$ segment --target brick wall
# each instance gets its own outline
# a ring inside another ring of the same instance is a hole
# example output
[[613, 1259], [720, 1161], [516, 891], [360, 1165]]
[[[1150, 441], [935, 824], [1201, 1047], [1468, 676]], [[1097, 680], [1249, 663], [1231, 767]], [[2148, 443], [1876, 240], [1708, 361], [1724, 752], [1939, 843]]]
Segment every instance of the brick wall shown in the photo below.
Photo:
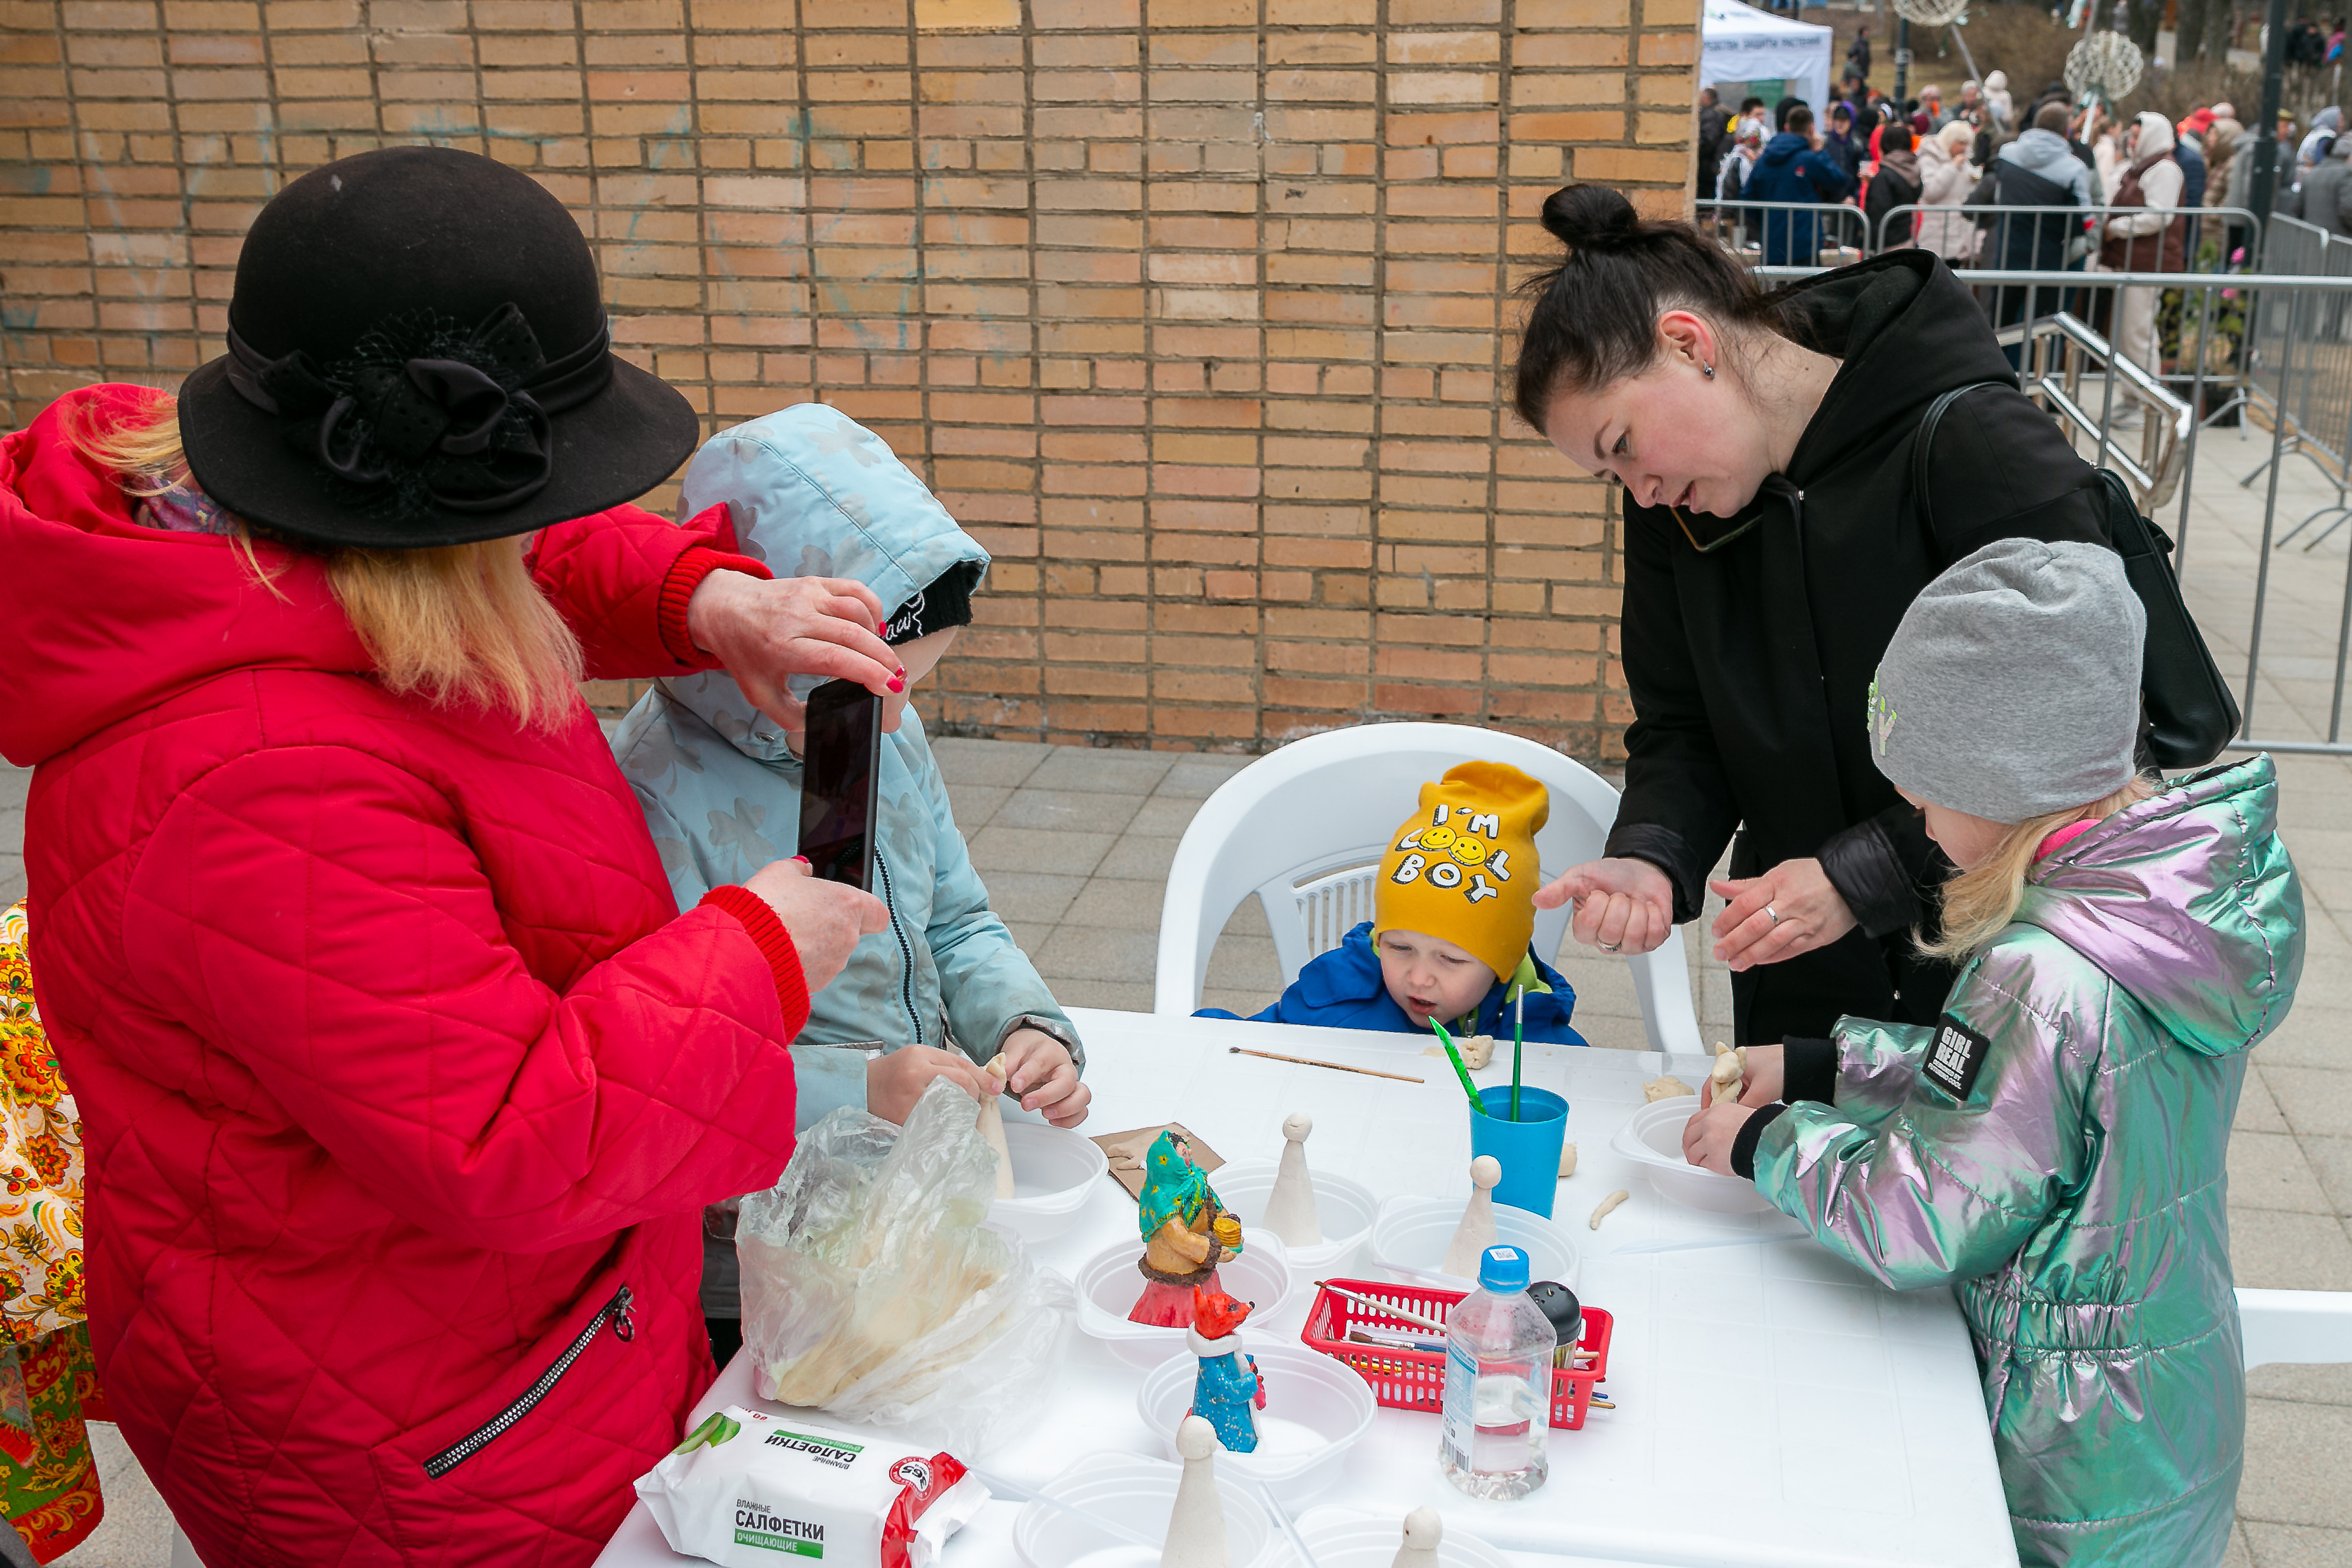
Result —
[[1689, 178], [1696, 0], [0, 0], [0, 352], [11, 428], [63, 389], [100, 377], [165, 383], [216, 352], [240, 233], [290, 173], [388, 141], [431, 140], [479, 150], [529, 170], [570, 204], [597, 245], [623, 350], [680, 386], [716, 426], [814, 397], [875, 425], [997, 555], [991, 591], [940, 684], [940, 717], [963, 732], [1165, 747], [1251, 747], [1367, 717], [1448, 717], [1521, 730], [1589, 758], [1614, 757], [1626, 706], [1611, 654], [1620, 582], [1606, 497], [1502, 410], [1518, 277], [1552, 247], [1532, 219], [1545, 193], [1569, 178], [1621, 183], [1652, 212], [1681, 211]]

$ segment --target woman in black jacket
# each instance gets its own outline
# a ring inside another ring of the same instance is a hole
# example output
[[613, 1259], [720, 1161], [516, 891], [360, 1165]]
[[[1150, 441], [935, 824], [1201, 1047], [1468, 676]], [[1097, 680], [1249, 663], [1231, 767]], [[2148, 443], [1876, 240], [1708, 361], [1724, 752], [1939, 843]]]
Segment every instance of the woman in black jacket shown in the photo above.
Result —
[[[1643, 222], [1622, 193], [1589, 184], [1558, 191], [1545, 203], [1544, 225], [1570, 246], [1565, 264], [1536, 279], [1517, 375], [1517, 410], [1580, 467], [1624, 484], [1622, 647], [1635, 717], [1627, 733], [1626, 789], [1602, 859], [1565, 872], [1537, 896], [1547, 908], [1575, 898], [1577, 937], [1609, 952], [1646, 952], [1699, 913], [1709, 871], [1738, 829], [1714, 937], [1733, 975], [1738, 1041], [1824, 1037], [1839, 1014], [1924, 1022], [1935, 1018], [1952, 972], [1916, 954], [1911, 928], [1929, 924], [1948, 863], [1867, 755], [1866, 695], [1880, 656], [1911, 599], [1947, 565], [2000, 537], [2107, 542], [2101, 481], [2026, 397], [1974, 299], [1931, 251], [1906, 248], [1766, 295], [1732, 259], [1682, 224]], [[1911, 500], [1911, 456], [1921, 415], [1942, 392], [1990, 382], [1951, 405], [1926, 458], [1932, 518]]]

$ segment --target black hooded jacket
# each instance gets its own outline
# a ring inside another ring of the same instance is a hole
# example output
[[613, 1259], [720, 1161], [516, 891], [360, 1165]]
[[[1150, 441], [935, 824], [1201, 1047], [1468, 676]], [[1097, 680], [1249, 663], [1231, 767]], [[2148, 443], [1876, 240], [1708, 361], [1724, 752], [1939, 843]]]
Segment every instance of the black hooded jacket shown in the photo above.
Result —
[[[1932, 252], [1908, 247], [1791, 286], [1817, 348], [1843, 362], [1790, 460], [1738, 517], [1689, 517], [1697, 542], [1730, 538], [1721, 549], [1700, 553], [1670, 507], [1624, 507], [1623, 662], [1636, 717], [1627, 732], [1627, 784], [1606, 852], [1655, 862], [1675, 883], [1676, 921], [1697, 917], [1708, 873], [1738, 828], [1732, 874], [1755, 875], [1786, 860], [1817, 856], [1861, 926], [1828, 947], [1734, 976], [1735, 1025], [1741, 1043], [1827, 1035], [1841, 1014], [1926, 1023], [1937, 1016], [1952, 972], [1915, 956], [1910, 928], [1931, 924], [1935, 892], [1950, 868], [1870, 757], [1865, 703], [1878, 662], [1912, 599], [1947, 566], [2002, 537], [2108, 543], [2101, 482], [2045, 415], [2014, 388], [2013, 372], [1972, 296]], [[1946, 413], [1928, 457], [1933, 527], [1913, 507], [1909, 467], [1919, 420], [1941, 392], [1991, 379], [2009, 382], [1966, 395]]]

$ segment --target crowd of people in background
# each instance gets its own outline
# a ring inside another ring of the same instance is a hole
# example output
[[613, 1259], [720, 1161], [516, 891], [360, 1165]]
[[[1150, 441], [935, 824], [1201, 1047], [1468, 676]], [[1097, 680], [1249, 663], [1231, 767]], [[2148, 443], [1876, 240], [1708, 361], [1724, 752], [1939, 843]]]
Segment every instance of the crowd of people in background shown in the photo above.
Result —
[[[1915, 245], [1936, 251], [1950, 265], [2017, 270], [2164, 272], [2246, 265], [2259, 143], [2228, 101], [2200, 106], [2176, 122], [2153, 110], [2123, 117], [2053, 80], [2021, 104], [2000, 69], [1962, 82], [1954, 103], [1931, 81], [1899, 101], [1869, 84], [1874, 57], [1868, 23], [1856, 26], [1837, 93], [1826, 106], [1748, 95], [1732, 108], [1711, 87], [1701, 89], [1697, 154], [1700, 199], [1714, 198], [1718, 234], [1761, 266], [1832, 265], [1867, 252]], [[2281, 114], [2272, 208], [2352, 238], [2352, 138], [2340, 138], [2342, 111], [2326, 107], [2304, 128]], [[2120, 289], [2112, 325], [2117, 346], [2143, 366], [2157, 366], [2158, 289]], [[1990, 295], [1999, 325], [2013, 324], [2027, 309], [2025, 290], [2007, 287]]]

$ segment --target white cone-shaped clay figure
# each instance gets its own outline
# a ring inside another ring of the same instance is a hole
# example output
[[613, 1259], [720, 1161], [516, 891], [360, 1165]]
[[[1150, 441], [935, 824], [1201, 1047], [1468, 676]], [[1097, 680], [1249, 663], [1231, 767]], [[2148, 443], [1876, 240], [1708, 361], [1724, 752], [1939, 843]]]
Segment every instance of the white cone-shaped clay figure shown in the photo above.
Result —
[[1282, 1124], [1286, 1143], [1264, 1217], [1264, 1228], [1277, 1236], [1288, 1248], [1317, 1246], [1323, 1242], [1314, 1191], [1304, 1155], [1304, 1143], [1312, 1131], [1312, 1120], [1304, 1113], [1294, 1113]]
[[1213, 1457], [1219, 1447], [1212, 1423], [1197, 1416], [1187, 1416], [1180, 1426], [1175, 1444], [1183, 1467], [1164, 1542], [1160, 1568], [1230, 1568], [1231, 1557], [1222, 1500], [1215, 1484]]
[[995, 1197], [1011, 1198], [1016, 1196], [1009, 1149], [1003, 1129], [1001, 1104], [1001, 1094], [1007, 1080], [1007, 1070], [1001, 1055], [988, 1062], [986, 1070], [991, 1092], [982, 1102], [979, 1115], [979, 1130], [997, 1156]]
[[1441, 1271], [1457, 1278], [1476, 1279], [1483, 1251], [1496, 1244], [1496, 1233], [1490, 1192], [1502, 1177], [1499, 1162], [1491, 1156], [1482, 1155], [1472, 1161], [1471, 1173], [1474, 1192], [1460, 1224], [1446, 1250]]
[[1391, 1562], [1391, 1568], [1439, 1568], [1438, 1548], [1442, 1539], [1442, 1518], [1434, 1509], [1423, 1506], [1407, 1514], [1403, 1522], [1402, 1543]]

